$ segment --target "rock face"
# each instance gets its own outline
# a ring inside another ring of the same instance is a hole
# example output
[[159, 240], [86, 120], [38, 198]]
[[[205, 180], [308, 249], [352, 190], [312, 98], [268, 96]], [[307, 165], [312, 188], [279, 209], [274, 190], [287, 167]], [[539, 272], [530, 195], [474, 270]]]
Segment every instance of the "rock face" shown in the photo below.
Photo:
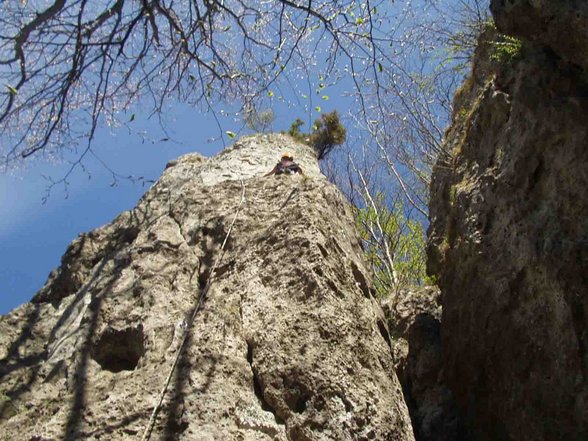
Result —
[[[260, 135], [243, 139], [210, 160], [193, 153], [169, 164], [161, 179], [147, 192], [135, 209], [120, 215], [111, 224], [82, 235], [70, 245], [60, 265], [33, 301], [0, 318], [0, 434], [14, 440], [106, 440], [141, 439], [186, 331], [188, 336], [150, 439], [181, 440], [414, 440], [409, 417], [394, 370], [384, 316], [373, 298], [349, 208], [340, 193], [320, 173], [312, 150], [281, 135]], [[262, 177], [272, 168], [283, 149], [293, 153], [306, 175]], [[216, 272], [210, 274], [244, 192], [244, 200]], [[189, 318], [207, 284], [208, 292], [191, 327]]]
[[548, 0], [491, 0], [491, 9], [498, 27], [502, 32], [524, 38], [530, 41], [538, 43], [551, 49], [560, 57], [585, 69], [588, 69], [588, 4], [583, 0], [563, 0], [558, 1]]
[[586, 65], [586, 2], [574, 1], [549, 2], [545, 1], [492, 1], [499, 30], [523, 36], [521, 45], [512, 42], [509, 54], [499, 54], [502, 46], [487, 41], [481, 44], [475, 57], [473, 72], [456, 97], [453, 123], [446, 135], [446, 145], [453, 157], [441, 158], [434, 172], [431, 191], [429, 271], [437, 276], [442, 292], [442, 336], [445, 376], [454, 396], [467, 415], [473, 438], [479, 440], [588, 440], [588, 198], [588, 87]]
[[416, 441], [461, 441], [466, 439], [461, 417], [459, 414], [450, 391], [444, 382], [443, 373], [443, 360], [440, 331], [441, 308], [440, 303], [440, 293], [437, 287], [414, 287], [402, 290], [393, 298], [381, 299], [381, 306], [387, 318], [391, 337], [395, 365], [409, 410], [415, 435]]

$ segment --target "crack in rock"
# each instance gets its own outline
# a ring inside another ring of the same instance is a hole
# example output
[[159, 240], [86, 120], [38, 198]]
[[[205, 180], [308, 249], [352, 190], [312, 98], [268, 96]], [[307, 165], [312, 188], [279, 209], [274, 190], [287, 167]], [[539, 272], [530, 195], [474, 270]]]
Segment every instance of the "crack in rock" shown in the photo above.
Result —
[[268, 403], [263, 394], [263, 390], [257, 373], [253, 364], [253, 344], [248, 340], [246, 340], [247, 346], [247, 360], [249, 364], [253, 377], [253, 386], [254, 392], [260, 403], [262, 410], [267, 412], [271, 412], [274, 416], [277, 423], [282, 425], [286, 423], [278, 416], [274, 408]]

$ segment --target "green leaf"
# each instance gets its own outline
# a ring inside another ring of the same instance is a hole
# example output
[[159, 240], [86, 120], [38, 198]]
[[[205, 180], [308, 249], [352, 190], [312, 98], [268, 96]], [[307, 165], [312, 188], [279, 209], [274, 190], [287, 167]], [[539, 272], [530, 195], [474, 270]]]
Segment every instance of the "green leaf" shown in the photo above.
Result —
[[383, 67], [381, 63], [378, 63], [378, 70], [379, 72], [383, 72]]
[[18, 90], [15, 88], [9, 85], [6, 85], [7, 88], [12, 95], [16, 95], [18, 94]]
[[268, 95], [269, 97], [273, 97], [274, 96], [274, 92], [270, 90], [268, 93]]
[[317, 112], [321, 112], [321, 107], [320, 106], [316, 106], [315, 109]]
[[329, 100], [329, 96], [328, 95], [324, 95], [323, 94], [322, 99], [326, 101], [327, 100]]
[[229, 136], [230, 139], [234, 139], [236, 135], [234, 132], [230, 131], [226, 131], [225, 133]]
[[136, 115], [133, 113], [130, 118], [129, 121], [129, 122], [133, 122], [135, 119]]
[[356, 25], [360, 25], [364, 23], [364, 19], [360, 17], [359, 16], [356, 20]]

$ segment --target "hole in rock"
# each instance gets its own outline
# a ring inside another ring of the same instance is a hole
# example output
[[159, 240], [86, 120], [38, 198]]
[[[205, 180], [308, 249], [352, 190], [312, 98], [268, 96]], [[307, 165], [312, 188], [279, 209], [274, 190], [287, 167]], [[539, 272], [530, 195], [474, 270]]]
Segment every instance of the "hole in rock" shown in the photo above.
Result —
[[369, 299], [371, 294], [370, 291], [368, 282], [362, 271], [360, 269], [355, 262], [352, 261], [351, 264], [353, 275], [358, 287], [360, 288], [364, 296]]
[[247, 360], [250, 365], [253, 375], [253, 384], [254, 392], [256, 396], [261, 404], [263, 410], [268, 411], [274, 411], [268, 404], [265, 400], [259, 380], [253, 368], [253, 348], [251, 343], [247, 342]]
[[317, 245], [323, 257], [323, 258], [327, 258], [329, 254], [326, 248], [319, 243], [317, 243]]
[[389, 333], [384, 323], [380, 320], [378, 320], [377, 323], [378, 328], [381, 335], [384, 339], [389, 347], [391, 348], [391, 342]]
[[302, 395], [297, 398], [297, 399], [293, 404], [292, 410], [297, 413], [303, 413], [306, 409], [309, 398], [307, 395]]
[[198, 275], [198, 285], [200, 290], [203, 290], [206, 286], [208, 282], [208, 278], [209, 274], [208, 271], [204, 271]]
[[103, 369], [116, 373], [125, 370], [134, 370], [137, 366], [140, 359], [145, 353], [144, 336], [142, 324], [137, 327], [130, 327], [120, 330], [110, 328], [106, 329], [92, 347], [91, 356]]
[[263, 410], [269, 412], [273, 413], [277, 423], [280, 424], [284, 424], [283, 420], [278, 416], [273, 408], [266, 400], [263, 394], [262, 384], [261, 386], [260, 380], [253, 366], [253, 344], [249, 341], [247, 341], [247, 353], [246, 357], [251, 369], [253, 376], [253, 385], [254, 393], [258, 399], [260, 403]]
[[311, 397], [311, 393], [303, 384], [291, 379], [287, 379], [284, 383], [286, 389], [284, 395], [284, 399], [289, 408], [294, 412], [299, 414], [303, 413], [306, 409], [309, 401]]

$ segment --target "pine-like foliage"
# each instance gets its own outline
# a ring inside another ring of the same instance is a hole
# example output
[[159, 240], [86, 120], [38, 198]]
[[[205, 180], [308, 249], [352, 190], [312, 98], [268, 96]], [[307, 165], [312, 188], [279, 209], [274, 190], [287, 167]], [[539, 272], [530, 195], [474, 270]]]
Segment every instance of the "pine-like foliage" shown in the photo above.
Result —
[[316, 120], [313, 127], [313, 131], [310, 136], [310, 143], [316, 151], [319, 160], [324, 159], [333, 149], [335, 147], [345, 142], [346, 136], [346, 129], [341, 123], [337, 112], [336, 110], [332, 112], [323, 114], [320, 118]]
[[298, 117], [291, 125], [288, 134], [298, 141], [303, 142], [313, 147], [317, 153], [317, 157], [319, 160], [323, 159], [337, 146], [345, 142], [346, 136], [346, 128], [341, 124], [338, 112], [335, 110], [331, 112], [322, 114], [320, 118], [315, 121], [312, 128], [312, 133], [308, 134], [300, 131], [301, 126], [305, 123]]

